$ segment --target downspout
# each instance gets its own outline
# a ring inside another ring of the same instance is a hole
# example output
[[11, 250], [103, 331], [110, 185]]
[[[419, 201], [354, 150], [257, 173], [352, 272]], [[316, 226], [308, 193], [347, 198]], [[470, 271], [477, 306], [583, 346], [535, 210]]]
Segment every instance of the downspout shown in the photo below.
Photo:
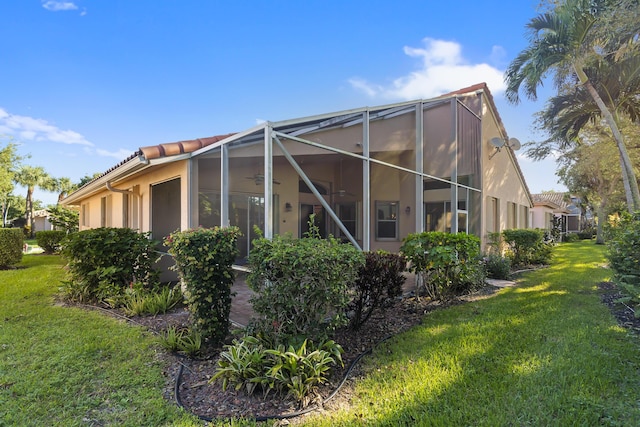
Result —
[[111, 186], [110, 182], [108, 180], [106, 183], [106, 187], [109, 191], [118, 193], [127, 194], [135, 194], [133, 191], [129, 190], [118, 189]]

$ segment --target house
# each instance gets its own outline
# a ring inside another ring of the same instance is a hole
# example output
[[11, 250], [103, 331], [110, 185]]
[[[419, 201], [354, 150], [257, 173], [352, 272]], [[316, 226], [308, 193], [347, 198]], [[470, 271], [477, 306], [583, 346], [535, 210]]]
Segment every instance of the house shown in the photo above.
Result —
[[582, 210], [579, 205], [581, 199], [568, 193], [558, 192], [544, 192], [546, 193], [533, 194], [532, 198], [534, 206], [531, 210], [532, 217], [531, 222], [532, 227], [550, 230], [552, 227], [552, 218], [556, 217], [561, 219], [561, 228], [562, 233], [576, 233], [580, 231], [584, 220]]
[[42, 210], [37, 210], [33, 212], [33, 233], [40, 231], [46, 231], [53, 230], [54, 228], [53, 224], [50, 223], [49, 218], [49, 212], [45, 209], [40, 209]]
[[507, 134], [487, 85], [482, 83], [432, 99], [355, 109], [295, 119], [264, 123], [241, 132], [145, 147], [65, 198], [63, 204], [80, 206], [80, 230], [104, 226], [129, 227], [150, 232], [158, 240], [176, 230], [200, 226], [235, 225], [242, 230], [239, 264], [247, 257], [256, 225], [266, 238], [281, 233], [304, 236], [312, 213], [322, 235], [332, 234], [364, 250], [398, 251], [404, 237], [410, 233], [426, 231], [463, 232], [477, 234], [485, 243], [487, 234], [510, 228], [528, 228], [532, 199]]

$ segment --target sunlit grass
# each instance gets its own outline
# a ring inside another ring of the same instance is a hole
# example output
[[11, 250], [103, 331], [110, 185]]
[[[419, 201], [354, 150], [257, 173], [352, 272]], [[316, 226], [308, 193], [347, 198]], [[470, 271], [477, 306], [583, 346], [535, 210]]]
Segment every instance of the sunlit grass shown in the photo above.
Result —
[[640, 390], [640, 351], [638, 339], [617, 325], [605, 306], [600, 302], [596, 284], [609, 278], [609, 271], [603, 268], [602, 248], [590, 242], [563, 245], [557, 248], [554, 263], [550, 268], [525, 274], [519, 280], [518, 287], [506, 289], [493, 298], [433, 312], [426, 317], [422, 325], [380, 346], [366, 362], [366, 375], [359, 383], [351, 406], [336, 413], [327, 413], [307, 421], [306, 425], [427, 425], [431, 426], [472, 425], [492, 426], [525, 425], [636, 425], [640, 422]]
[[0, 272], [0, 425], [14, 426], [47, 425], [72, 426], [79, 425], [128, 425], [132, 426], [193, 425], [193, 418], [162, 398], [164, 381], [161, 364], [155, 356], [155, 340], [141, 329], [104, 316], [98, 312], [56, 305], [54, 298], [63, 275], [60, 258], [56, 256], [25, 255], [20, 269]]

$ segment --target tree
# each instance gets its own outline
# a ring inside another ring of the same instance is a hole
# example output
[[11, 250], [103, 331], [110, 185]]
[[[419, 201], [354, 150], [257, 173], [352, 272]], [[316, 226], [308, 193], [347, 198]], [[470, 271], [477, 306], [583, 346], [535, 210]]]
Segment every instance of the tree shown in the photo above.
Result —
[[15, 182], [27, 188], [27, 191], [25, 205], [25, 215], [26, 225], [30, 227], [30, 234], [33, 235], [33, 201], [32, 196], [36, 186], [48, 190], [52, 190], [52, 180], [43, 168], [38, 166], [36, 167], [23, 164], [17, 172], [14, 177]]
[[51, 187], [54, 191], [58, 192], [58, 197], [57, 204], [59, 205], [66, 195], [73, 191], [77, 188], [77, 185], [72, 183], [69, 177], [62, 177], [60, 178], [52, 178]]
[[14, 187], [14, 176], [16, 167], [18, 166], [22, 158], [16, 154], [16, 145], [12, 143], [8, 143], [4, 148], [0, 149], [0, 201], [2, 208], [2, 226], [5, 227], [9, 211], [10, 201], [10, 197]]
[[[602, 34], [598, 26], [598, 19], [606, 20], [610, 18], [612, 11], [606, 0], [565, 0], [554, 8], [532, 19], [527, 25], [530, 35], [530, 45], [517, 56], [509, 66], [505, 74], [507, 85], [506, 96], [509, 101], [516, 104], [520, 101], [519, 93], [522, 88], [526, 96], [533, 100], [537, 99], [537, 90], [548, 73], [553, 73], [556, 87], [560, 89], [569, 85], [581, 85], [593, 100], [610, 129], [619, 152], [628, 210], [640, 210], [640, 195], [635, 173], [615, 116], [605, 102], [586, 72], [586, 68], [608, 61], [630, 60], [638, 55], [638, 49], [634, 49], [640, 29], [640, 21], [625, 27], [625, 31], [613, 34], [600, 44], [598, 36]], [[608, 52], [612, 47], [620, 47], [614, 51]]]

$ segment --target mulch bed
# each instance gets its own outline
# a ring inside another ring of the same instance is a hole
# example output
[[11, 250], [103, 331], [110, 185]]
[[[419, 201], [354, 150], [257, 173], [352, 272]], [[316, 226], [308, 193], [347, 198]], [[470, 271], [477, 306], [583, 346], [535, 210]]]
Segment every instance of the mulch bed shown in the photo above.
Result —
[[[271, 394], [265, 397], [258, 391], [249, 397], [243, 390], [237, 391], [232, 388], [223, 391], [220, 382], [210, 384], [208, 381], [215, 371], [218, 352], [199, 359], [175, 357], [165, 373], [169, 380], [164, 391], [165, 398], [175, 401], [175, 382], [181, 369], [180, 385], [178, 394], [182, 404], [187, 410], [205, 419], [244, 417], [250, 418], [273, 417], [286, 417], [303, 409], [294, 402], [279, 395]], [[337, 394], [328, 402], [323, 401], [336, 390], [353, 361], [363, 353], [369, 351], [382, 341], [418, 325], [428, 312], [444, 306], [425, 298], [408, 297], [399, 300], [383, 311], [374, 312], [371, 318], [360, 330], [356, 331], [346, 328], [338, 330], [332, 338], [344, 348], [343, 356], [344, 366], [334, 368], [329, 382], [320, 388], [318, 394], [309, 404], [308, 408], [323, 409], [328, 410], [348, 403], [354, 382], [363, 374], [359, 365], [355, 365]], [[168, 314], [152, 317], [136, 317], [132, 319], [135, 323], [143, 325], [156, 332], [164, 331], [168, 326], [185, 327], [189, 324], [188, 313], [183, 308]], [[500, 288], [487, 286], [478, 292], [448, 303], [447, 305], [462, 303], [466, 301], [490, 297]], [[168, 362], [172, 361], [170, 356]]]
[[[180, 369], [181, 375], [178, 394], [182, 405], [189, 411], [205, 419], [216, 419], [245, 417], [259, 419], [263, 417], [287, 418], [287, 414], [294, 414], [301, 409], [295, 402], [274, 394], [264, 397], [259, 391], [249, 396], [241, 390], [237, 391], [230, 388], [224, 391], [219, 383], [209, 384], [209, 380], [215, 371], [218, 352], [200, 358], [192, 359], [163, 353], [159, 356], [165, 360], [167, 382], [163, 392], [166, 399], [175, 402], [175, 386]], [[335, 368], [328, 384], [321, 387], [315, 400], [309, 403], [308, 408], [319, 410], [331, 410], [348, 405], [355, 382], [364, 374], [357, 363], [337, 394], [328, 402], [322, 402], [338, 387], [352, 361], [387, 338], [407, 330], [419, 324], [427, 313], [443, 306], [428, 299], [411, 297], [400, 300], [383, 312], [376, 312], [360, 330], [355, 332], [347, 328], [337, 331], [334, 340], [342, 345], [344, 366]], [[598, 285], [602, 302], [607, 305], [620, 325], [640, 334], [640, 322], [631, 309], [616, 301], [623, 295], [612, 282], [603, 282]], [[131, 322], [148, 328], [157, 334], [171, 326], [185, 328], [190, 325], [189, 315], [185, 308], [181, 308], [164, 315], [130, 318]], [[476, 293], [448, 303], [450, 305], [492, 296], [500, 288], [487, 286]]]

